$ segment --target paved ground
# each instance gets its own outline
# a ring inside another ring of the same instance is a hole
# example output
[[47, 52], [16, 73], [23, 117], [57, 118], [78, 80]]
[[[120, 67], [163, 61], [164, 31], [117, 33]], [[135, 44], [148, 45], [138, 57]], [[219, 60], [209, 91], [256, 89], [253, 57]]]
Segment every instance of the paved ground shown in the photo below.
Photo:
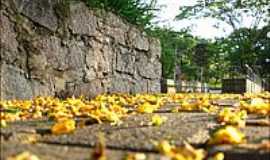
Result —
[[[90, 123], [83, 128], [78, 128], [73, 134], [56, 136], [50, 134], [50, 128], [53, 122], [48, 120], [17, 122], [9, 124], [7, 128], [1, 129], [1, 159], [14, 155], [26, 150], [38, 155], [42, 159], [67, 159], [78, 160], [91, 159], [91, 154], [97, 140], [97, 135], [101, 132], [105, 135], [108, 159], [116, 160], [125, 158], [128, 153], [142, 152], [146, 154], [147, 159], [165, 159], [157, 151], [153, 141], [168, 140], [173, 144], [180, 146], [186, 141], [197, 147], [205, 148], [209, 153], [213, 153], [217, 151], [221, 151], [225, 153], [226, 160], [270, 160], [270, 152], [253, 149], [241, 148], [236, 148], [229, 145], [223, 146], [207, 147], [205, 143], [209, 138], [211, 131], [220, 125], [215, 121], [215, 117], [207, 113], [197, 112], [192, 112], [170, 113], [171, 107], [170, 105], [157, 111], [159, 115], [165, 116], [169, 119], [160, 126], [151, 126], [149, 123], [153, 114], [147, 114], [131, 115], [123, 120], [122, 124], [117, 126], [113, 126], [108, 123], [98, 124]], [[252, 123], [261, 117], [251, 116], [248, 122], [252, 122], [242, 130], [247, 136], [248, 143], [255, 143], [261, 140], [270, 138], [270, 130], [269, 126], [260, 126], [252, 125]], [[32, 138], [37, 140], [37, 144], [27, 144]], [[76, 120], [80, 121], [81, 119]]]

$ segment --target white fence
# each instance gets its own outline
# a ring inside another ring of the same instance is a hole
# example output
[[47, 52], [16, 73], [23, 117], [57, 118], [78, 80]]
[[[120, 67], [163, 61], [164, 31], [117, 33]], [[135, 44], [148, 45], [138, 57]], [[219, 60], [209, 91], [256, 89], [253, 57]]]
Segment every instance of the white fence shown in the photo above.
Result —
[[[203, 86], [200, 82], [196, 81], [186, 81], [182, 80], [181, 83], [181, 92], [208, 92], [209, 90], [209, 89], [206, 83], [203, 84]], [[174, 93], [176, 92], [175, 85], [175, 84], [174, 80], [169, 79], [167, 80], [167, 84], [168, 92], [170, 93]]]

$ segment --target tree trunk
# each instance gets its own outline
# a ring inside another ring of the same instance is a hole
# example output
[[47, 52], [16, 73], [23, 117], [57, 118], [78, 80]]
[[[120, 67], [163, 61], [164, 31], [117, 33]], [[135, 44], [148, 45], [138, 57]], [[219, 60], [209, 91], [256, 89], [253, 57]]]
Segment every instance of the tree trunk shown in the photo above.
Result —
[[182, 88], [181, 83], [181, 72], [180, 65], [178, 64], [176, 64], [175, 69], [175, 79], [176, 93], [180, 93], [182, 89], [181, 86]]
[[204, 81], [203, 79], [203, 75], [204, 71], [202, 66], [201, 69], [200, 77], [201, 85], [201, 91], [203, 94], [204, 90], [204, 83], [203, 85]]
[[180, 93], [181, 91], [181, 70], [180, 65], [178, 59], [180, 57], [181, 57], [179, 53], [178, 54], [178, 50], [179, 49], [175, 48], [175, 58], [176, 56], [175, 63], [175, 70], [174, 74], [175, 72], [174, 79], [176, 89], [176, 93]]
[[162, 64], [162, 73], [160, 82], [161, 86], [161, 93], [167, 93], [167, 80], [165, 74], [164, 64]]

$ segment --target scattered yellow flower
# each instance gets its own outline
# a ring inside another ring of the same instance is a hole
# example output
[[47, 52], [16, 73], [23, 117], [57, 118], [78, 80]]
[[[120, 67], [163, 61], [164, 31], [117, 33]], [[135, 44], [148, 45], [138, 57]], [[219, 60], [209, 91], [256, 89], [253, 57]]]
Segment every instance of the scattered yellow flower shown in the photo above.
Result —
[[35, 155], [27, 151], [23, 152], [13, 157], [6, 158], [8, 159], [6, 160], [39, 160], [39, 158]]
[[151, 125], [158, 126], [159, 126], [164, 123], [167, 119], [167, 117], [158, 115], [159, 114], [156, 114], [152, 116], [151, 121]]
[[173, 160], [203, 160], [205, 157], [205, 151], [202, 149], [196, 149], [194, 148], [190, 145], [186, 143], [185, 146], [181, 147], [178, 147], [172, 146], [166, 141], [161, 141], [157, 146], [157, 147], [161, 154], [163, 154], [168, 157], [172, 159]]
[[247, 110], [249, 113], [253, 113], [265, 115], [270, 115], [270, 104], [269, 99], [262, 100], [264, 99], [261, 98], [253, 98], [247, 101], [240, 101], [240, 108], [243, 109]]
[[[120, 124], [122, 119], [123, 118], [129, 115], [135, 110], [133, 113], [152, 113], [162, 106], [168, 104], [179, 104], [179, 107], [172, 109], [172, 112], [187, 111], [202, 111], [213, 114], [217, 114], [219, 100], [233, 99], [238, 101], [241, 105], [234, 108], [241, 111], [234, 112], [224, 110], [218, 113], [218, 120], [223, 123], [233, 125], [244, 126], [246, 113], [270, 115], [270, 92], [263, 92], [265, 93], [240, 95], [238, 94], [217, 94], [197, 93], [163, 94], [138, 94], [134, 95], [124, 94], [102, 94], [93, 99], [89, 100], [84, 99], [84, 97], [74, 98], [74, 97], [63, 100], [53, 97], [37, 97], [31, 100], [8, 100], [0, 101], [0, 106], [1, 112], [0, 116], [1, 120], [1, 127], [4, 127], [6, 122], [21, 120], [51, 118], [57, 121], [61, 119], [73, 119], [77, 117], [82, 117], [94, 119], [96, 123], [110, 122], [112, 124]], [[154, 119], [153, 125], [160, 125], [163, 121], [158, 118]]]
[[125, 160], [146, 160], [146, 155], [143, 153], [130, 153], [126, 156]]
[[161, 153], [168, 156], [171, 155], [172, 149], [173, 148], [169, 143], [168, 141], [162, 140], [162, 141], [158, 143], [157, 148], [159, 151]]
[[156, 108], [157, 108], [156, 105], [152, 105], [152, 104], [145, 102], [147, 103], [141, 104], [143, 105], [138, 106], [137, 111], [140, 113], [153, 113]]
[[225, 153], [219, 152], [213, 155], [213, 156], [208, 159], [209, 160], [224, 160], [225, 157], [224, 154]]
[[208, 142], [209, 145], [222, 144], [239, 144], [245, 142], [245, 135], [240, 131], [236, 128], [232, 126], [226, 126], [223, 128], [221, 128], [214, 132], [209, 141]]
[[4, 128], [8, 126], [7, 125], [6, 121], [1, 119], [0, 122], [1, 122], [0, 127], [0, 128]]
[[245, 110], [239, 111], [231, 111], [233, 110], [229, 108], [225, 108], [219, 112], [218, 117], [218, 121], [226, 124], [236, 125], [240, 127], [244, 127], [246, 122], [245, 121], [246, 117], [247, 119], [247, 112]]
[[55, 123], [51, 129], [52, 133], [57, 135], [60, 134], [65, 134], [70, 133], [74, 131], [76, 127], [75, 126], [76, 123], [75, 122], [73, 119], [61, 119], [56, 123]]

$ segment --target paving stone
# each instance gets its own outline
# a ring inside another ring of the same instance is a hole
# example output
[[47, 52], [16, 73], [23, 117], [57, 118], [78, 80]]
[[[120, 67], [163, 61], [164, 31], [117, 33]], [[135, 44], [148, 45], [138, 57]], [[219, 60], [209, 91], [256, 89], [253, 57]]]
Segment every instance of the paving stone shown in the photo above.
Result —
[[248, 142], [257, 142], [261, 140], [262, 139], [270, 139], [270, 127], [268, 126], [246, 126], [243, 130], [243, 131], [246, 136]]
[[[16, 155], [25, 151], [27, 151], [38, 156], [40, 159], [45, 160], [92, 160], [91, 155], [93, 151], [93, 148], [82, 147], [68, 146], [57, 145], [39, 144], [22, 144], [16, 143], [5, 142], [1, 143], [1, 152], [2, 150], [0, 157], [1, 159], [5, 159], [8, 157]], [[109, 160], [119, 160], [123, 159], [128, 155], [126, 154], [132, 153], [134, 154], [135, 152], [126, 151], [118, 150], [114, 150], [106, 149], [106, 156], [107, 156]], [[160, 155], [153, 153], [147, 153], [145, 154], [148, 160], [158, 160], [160, 159]]]
[[159, 115], [167, 116], [168, 120], [160, 126], [148, 126], [151, 120], [152, 114], [145, 114], [135, 115], [131, 116], [124, 121], [124, 123], [118, 126], [112, 126], [108, 124], [96, 124], [86, 127], [82, 129], [77, 129], [74, 134], [64, 135], [58, 136], [50, 135], [46, 135], [42, 137], [41, 141], [46, 143], [61, 144], [70, 144], [86, 146], [94, 146], [96, 139], [96, 135], [100, 132], [104, 132], [107, 143], [107, 146], [111, 148], [126, 149], [136, 151], [155, 151], [156, 149], [155, 144], [154, 146], [153, 141], [159, 141], [163, 139], [169, 140], [177, 145], [181, 145], [184, 141], [188, 141], [194, 144], [202, 144], [206, 142], [209, 137], [208, 130], [209, 120], [211, 120], [208, 114], [204, 113], [180, 113], [176, 114], [170, 113], [163, 113]]
[[223, 145], [219, 146], [216, 146], [212, 148], [209, 150], [209, 154], [220, 152], [223, 152], [225, 156], [225, 160], [269, 160], [270, 158], [270, 151], [264, 150], [260, 150], [242, 148], [230, 145]]
[[218, 100], [214, 100], [213, 103], [220, 106], [239, 106], [239, 100], [233, 99], [220, 99]]
[[[214, 116], [207, 113], [199, 112], [190, 112], [170, 113], [170, 110], [176, 105], [168, 105], [159, 109], [156, 114], [168, 117], [167, 121], [163, 124], [159, 126], [154, 126], [150, 125], [152, 114], [133, 114], [123, 119], [123, 123], [119, 125], [112, 125], [107, 122], [100, 124], [94, 123], [89, 119], [85, 119], [90, 122], [83, 128], [77, 128], [75, 132], [71, 134], [55, 136], [50, 133], [50, 128], [54, 122], [46, 119], [40, 120], [23, 121], [11, 123], [8, 123], [8, 127], [1, 129], [1, 140], [5, 142], [1, 145], [1, 151], [3, 151], [2, 159], [10, 155], [16, 154], [24, 150], [28, 150], [39, 156], [43, 159], [90, 159], [90, 154], [97, 141], [97, 137], [100, 132], [104, 133], [108, 150], [108, 155], [112, 160], [117, 159], [122, 159], [129, 152], [142, 152], [150, 155], [148, 159], [161, 159], [160, 155], [156, 155], [157, 151], [153, 141], [168, 140], [173, 144], [180, 146], [186, 141], [197, 147], [206, 147], [206, 143], [209, 138], [210, 131], [220, 126], [215, 120]], [[215, 146], [208, 149], [210, 153], [220, 151], [224, 152], [227, 160], [245, 159], [246, 160], [269, 159], [269, 152], [258, 150], [250, 150], [241, 148], [237, 148], [229, 146]], [[264, 139], [270, 139], [270, 130], [269, 126], [248, 125], [241, 130], [245, 133], [248, 143], [257, 143]], [[32, 136], [36, 136], [37, 144], [21, 144]], [[250, 121], [265, 119], [265, 117], [252, 115], [247, 119]], [[76, 121], [86, 120], [81, 118], [76, 118]]]

